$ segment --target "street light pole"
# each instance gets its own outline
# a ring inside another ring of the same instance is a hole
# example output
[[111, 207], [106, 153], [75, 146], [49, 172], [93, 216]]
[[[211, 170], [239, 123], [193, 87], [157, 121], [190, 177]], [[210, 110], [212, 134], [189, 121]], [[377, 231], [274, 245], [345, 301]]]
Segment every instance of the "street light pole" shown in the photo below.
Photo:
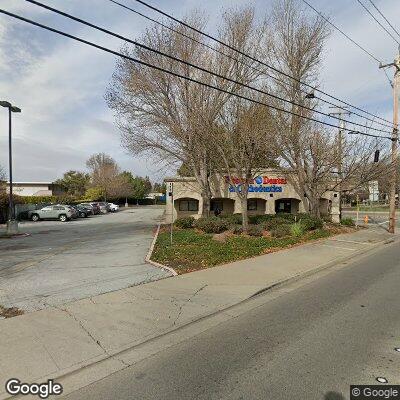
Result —
[[12, 164], [12, 114], [11, 107], [8, 107], [9, 121], [9, 219], [8, 217], [9, 222], [13, 221], [14, 219], [14, 214], [13, 193], [13, 185]]
[[9, 212], [7, 226], [7, 234], [12, 235], [18, 233], [18, 224], [15, 218], [13, 199], [13, 186], [12, 163], [12, 113], [20, 113], [21, 109], [12, 105], [12, 104], [6, 101], [0, 101], [0, 106], [8, 108], [9, 124]]

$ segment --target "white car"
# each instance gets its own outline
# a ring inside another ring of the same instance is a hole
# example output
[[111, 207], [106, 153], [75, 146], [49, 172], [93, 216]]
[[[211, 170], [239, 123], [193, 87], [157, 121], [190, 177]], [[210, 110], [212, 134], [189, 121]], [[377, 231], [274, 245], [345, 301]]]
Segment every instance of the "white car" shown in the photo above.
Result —
[[117, 205], [113, 203], [108, 203], [111, 212], [115, 212], [119, 210], [119, 205]]

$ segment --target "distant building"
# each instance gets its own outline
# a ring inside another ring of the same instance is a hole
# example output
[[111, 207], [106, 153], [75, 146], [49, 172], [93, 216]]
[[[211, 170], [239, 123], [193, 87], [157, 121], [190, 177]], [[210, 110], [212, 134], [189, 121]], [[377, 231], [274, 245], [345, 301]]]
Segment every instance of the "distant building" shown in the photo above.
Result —
[[150, 199], [154, 200], [161, 197], [166, 196], [162, 193], [158, 192], [151, 192], [144, 198], [149, 199]]
[[379, 188], [378, 181], [370, 181], [369, 183], [368, 181], [369, 199], [371, 202], [375, 202], [379, 201]]
[[[13, 194], [21, 196], [50, 196], [63, 194], [63, 192], [59, 185], [55, 184], [52, 182], [13, 182]], [[9, 183], [7, 181], [6, 192], [9, 193]]]

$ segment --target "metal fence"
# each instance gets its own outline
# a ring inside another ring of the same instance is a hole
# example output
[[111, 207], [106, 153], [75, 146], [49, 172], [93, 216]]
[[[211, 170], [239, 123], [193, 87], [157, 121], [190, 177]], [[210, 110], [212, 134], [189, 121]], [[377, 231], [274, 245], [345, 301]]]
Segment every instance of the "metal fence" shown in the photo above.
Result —
[[[29, 211], [38, 209], [42, 208], [45, 204], [16, 204], [14, 207], [15, 215], [16, 219], [20, 221], [23, 220], [27, 220], [28, 218], [28, 213]], [[8, 206], [0, 208], [0, 224], [3, 224], [7, 222], [8, 218]]]

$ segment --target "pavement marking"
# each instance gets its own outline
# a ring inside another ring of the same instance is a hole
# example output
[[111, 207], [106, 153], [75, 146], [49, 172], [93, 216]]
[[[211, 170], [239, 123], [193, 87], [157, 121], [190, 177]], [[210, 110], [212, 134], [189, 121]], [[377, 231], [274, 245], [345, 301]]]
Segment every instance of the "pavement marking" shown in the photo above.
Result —
[[342, 249], [352, 251], [354, 251], [358, 249], [344, 247], [338, 246], [334, 246], [325, 244], [321, 244], [321, 246], [322, 246], [338, 249]]

